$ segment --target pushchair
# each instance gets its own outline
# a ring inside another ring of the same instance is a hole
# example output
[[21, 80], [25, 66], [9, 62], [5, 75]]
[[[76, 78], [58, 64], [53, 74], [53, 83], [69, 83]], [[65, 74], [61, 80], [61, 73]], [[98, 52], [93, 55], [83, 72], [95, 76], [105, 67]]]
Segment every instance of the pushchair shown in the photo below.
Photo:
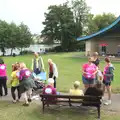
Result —
[[45, 87], [46, 81], [46, 72], [39, 72], [41, 73], [36, 75], [33, 71], [32, 75], [33, 74], [34, 81], [36, 86], [37, 87], [33, 88], [34, 91], [41, 90]]

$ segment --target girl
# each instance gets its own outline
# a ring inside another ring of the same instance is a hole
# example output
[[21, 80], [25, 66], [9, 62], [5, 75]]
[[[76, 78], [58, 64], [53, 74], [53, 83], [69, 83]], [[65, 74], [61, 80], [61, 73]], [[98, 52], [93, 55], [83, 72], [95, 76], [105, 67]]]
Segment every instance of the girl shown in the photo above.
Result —
[[18, 63], [14, 64], [12, 66], [12, 71], [13, 71], [11, 75], [12, 78], [11, 83], [11, 92], [13, 100], [13, 103], [16, 103], [16, 98], [15, 91], [17, 88], [18, 96], [18, 100], [17, 101], [21, 100], [20, 99], [20, 95], [21, 97], [20, 92], [18, 84], [19, 86], [19, 78], [18, 80], [19, 74], [19, 70], [20, 64]]

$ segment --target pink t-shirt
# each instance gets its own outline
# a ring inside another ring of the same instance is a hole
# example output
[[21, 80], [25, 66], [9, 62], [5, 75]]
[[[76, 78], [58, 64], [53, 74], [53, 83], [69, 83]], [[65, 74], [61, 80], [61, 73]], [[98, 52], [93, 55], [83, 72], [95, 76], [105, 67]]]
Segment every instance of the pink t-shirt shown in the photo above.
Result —
[[97, 70], [97, 66], [94, 64], [93, 63], [90, 65], [87, 63], [82, 66], [84, 72], [87, 72], [85, 73], [87, 74], [84, 73], [83, 76], [87, 78], [91, 78], [91, 79], [95, 78], [95, 74], [92, 74]]
[[6, 64], [0, 64], [0, 76], [2, 77], [7, 76], [6, 69]]
[[56, 94], [56, 89], [50, 85], [46, 86], [48, 87], [43, 88], [43, 94]]

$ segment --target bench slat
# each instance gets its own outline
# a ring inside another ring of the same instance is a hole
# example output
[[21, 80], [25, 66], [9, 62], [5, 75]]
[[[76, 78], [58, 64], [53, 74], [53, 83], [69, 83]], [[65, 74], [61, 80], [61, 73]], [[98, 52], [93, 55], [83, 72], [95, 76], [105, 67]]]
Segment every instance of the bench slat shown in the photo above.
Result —
[[67, 95], [50, 95], [40, 94], [40, 97], [47, 98], [60, 98], [73, 99], [87, 99], [91, 100], [89, 99], [94, 100], [100, 100], [101, 98], [101, 96], [88, 96], [90, 95], [81, 96]]

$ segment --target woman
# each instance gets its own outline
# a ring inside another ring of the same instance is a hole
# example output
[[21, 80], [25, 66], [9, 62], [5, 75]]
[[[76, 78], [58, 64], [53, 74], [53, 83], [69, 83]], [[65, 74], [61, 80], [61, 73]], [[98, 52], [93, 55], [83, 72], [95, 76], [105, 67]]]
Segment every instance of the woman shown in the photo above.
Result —
[[82, 90], [78, 87], [80, 87], [80, 82], [79, 81], [75, 81], [74, 84], [74, 88], [72, 89], [70, 89], [70, 95], [78, 95], [83, 96], [84, 95]]
[[17, 101], [19, 101], [21, 96], [20, 94], [19, 85], [18, 87], [19, 83], [19, 78], [18, 80], [19, 74], [19, 70], [20, 64], [18, 63], [14, 64], [12, 66], [12, 71], [11, 78], [12, 76], [11, 85], [11, 92], [13, 99], [13, 103], [16, 103], [16, 99], [15, 90], [17, 89], [18, 94], [18, 98]]
[[5, 93], [4, 91], [5, 95], [4, 93], [5, 97], [8, 93], [7, 86], [6, 82], [7, 84], [7, 77], [6, 68], [6, 64], [4, 64], [4, 62], [0, 57], [0, 96], [3, 96], [3, 92], [2, 88], [3, 86]]
[[100, 61], [98, 57], [98, 53], [96, 52], [94, 52], [93, 55], [93, 61], [92, 61], [95, 65], [99, 67], [99, 65]]
[[93, 87], [94, 85], [94, 81], [96, 77], [97, 70], [97, 66], [91, 62], [93, 61], [91, 56], [90, 58], [89, 56], [88, 61], [88, 63], [84, 64], [82, 67], [82, 74], [83, 72], [82, 78], [85, 89], [85, 90], [90, 87]]
[[103, 77], [104, 90], [104, 92], [106, 88], [107, 89], [108, 97], [108, 99], [104, 104], [108, 105], [111, 104], [111, 82], [113, 79], [114, 75], [113, 74], [114, 68], [110, 61], [110, 59], [106, 57], [105, 59], [106, 65], [104, 68]]
[[21, 68], [20, 73], [19, 79], [20, 81], [19, 87], [20, 89], [20, 94], [21, 92], [23, 99], [24, 97], [25, 103], [22, 105], [26, 106], [29, 106], [29, 102], [31, 102], [32, 88], [36, 86], [35, 85], [31, 72], [26, 66], [24, 63], [21, 63], [20, 66], [20, 70]]

